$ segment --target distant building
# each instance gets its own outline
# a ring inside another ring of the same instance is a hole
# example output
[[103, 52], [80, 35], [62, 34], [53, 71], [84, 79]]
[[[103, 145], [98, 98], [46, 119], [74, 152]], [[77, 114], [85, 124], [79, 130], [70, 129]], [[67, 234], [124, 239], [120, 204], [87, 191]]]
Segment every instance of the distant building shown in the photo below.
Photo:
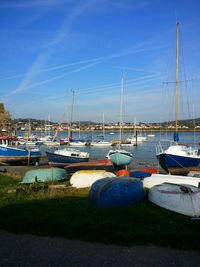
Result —
[[9, 112], [5, 111], [4, 104], [2, 103], [0, 103], [0, 135], [8, 135], [10, 133], [11, 129], [11, 116]]

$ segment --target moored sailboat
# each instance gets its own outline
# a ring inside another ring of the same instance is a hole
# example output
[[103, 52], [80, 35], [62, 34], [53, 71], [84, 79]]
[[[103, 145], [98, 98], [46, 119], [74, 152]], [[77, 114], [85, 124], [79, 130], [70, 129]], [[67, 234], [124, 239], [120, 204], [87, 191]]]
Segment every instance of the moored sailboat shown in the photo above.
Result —
[[175, 123], [176, 121], [174, 137], [174, 142], [172, 142], [172, 140], [170, 145], [167, 149], [163, 149], [161, 142], [159, 144], [157, 148], [157, 152], [156, 155], [160, 165], [167, 173], [174, 174], [185, 174], [189, 173], [192, 169], [198, 166], [200, 162], [200, 151], [199, 149], [195, 149], [187, 145], [179, 143], [178, 128], [178, 89], [179, 81], [178, 77], [179, 73], [178, 69], [179, 63], [179, 23], [177, 23], [176, 28], [176, 82], [175, 80], [176, 87], [176, 118]]
[[120, 132], [119, 143], [116, 147], [115, 149], [110, 149], [107, 154], [106, 157], [112, 161], [113, 163], [114, 164], [118, 166], [125, 165], [131, 164], [130, 163], [133, 157], [132, 153], [121, 148], [122, 140], [122, 107], [124, 86], [124, 81], [122, 76], [121, 98], [120, 105]]

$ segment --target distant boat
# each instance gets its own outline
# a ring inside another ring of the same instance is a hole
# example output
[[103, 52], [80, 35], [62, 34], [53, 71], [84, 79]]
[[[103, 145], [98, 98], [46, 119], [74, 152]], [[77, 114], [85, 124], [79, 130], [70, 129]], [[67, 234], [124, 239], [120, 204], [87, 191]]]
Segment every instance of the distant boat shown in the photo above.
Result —
[[80, 170], [106, 170], [104, 171], [115, 173], [115, 170], [112, 162], [110, 161], [112, 160], [105, 159], [101, 159], [99, 160], [93, 160], [86, 162], [73, 163], [66, 166], [65, 169], [66, 169], [69, 174], [70, 172], [70, 174]]
[[134, 136], [131, 136], [126, 139], [126, 140], [132, 144], [136, 144], [138, 142], [142, 142], [147, 140], [147, 137], [146, 136], [138, 135], [137, 138], [134, 134]]
[[99, 140], [97, 141], [93, 141], [89, 144], [92, 146], [99, 147], [111, 146], [113, 144], [111, 142], [103, 140]]
[[99, 140], [93, 141], [92, 140], [90, 144], [91, 146], [100, 147], [110, 146], [113, 144], [109, 141], [106, 141], [105, 138], [105, 128], [104, 113], [103, 115], [103, 124], [102, 122], [103, 133], [96, 136], [103, 139]]
[[157, 151], [156, 156], [158, 160], [160, 165], [167, 173], [174, 174], [185, 174], [189, 173], [192, 169], [198, 166], [200, 162], [200, 149], [194, 149], [191, 147], [187, 145], [181, 144], [179, 143], [178, 128], [178, 88], [179, 82], [178, 78], [179, 52], [179, 23], [177, 23], [176, 28], [176, 83], [175, 81], [176, 87], [176, 115], [175, 113], [176, 121], [176, 129], [174, 135], [174, 142], [170, 144], [170, 145], [167, 149], [163, 149], [161, 142], [159, 144], [157, 148]]
[[86, 144], [88, 143], [84, 140], [77, 140], [73, 139], [73, 140], [69, 142], [69, 145], [75, 147], [80, 147], [88, 145]]
[[162, 183], [164, 184], [154, 186], [149, 190], [148, 197], [150, 201], [159, 206], [178, 213], [189, 216], [195, 217], [199, 217], [200, 215], [200, 188], [191, 185], [185, 184], [180, 184]]
[[154, 137], [156, 135], [154, 134], [147, 134], [148, 137]]
[[136, 132], [136, 122], [134, 122], [134, 131], [133, 135], [131, 135], [128, 137], [127, 137], [126, 141], [129, 142], [134, 145], [137, 145], [137, 143], [141, 143], [142, 142], [147, 141], [147, 136], [144, 135], [140, 132], [139, 134], [137, 130]]
[[19, 145], [19, 140], [17, 137], [9, 136], [0, 136], [0, 161], [1, 163], [18, 164], [28, 164], [26, 165], [33, 164], [40, 161], [39, 160], [41, 156], [41, 153], [39, 148], [24, 147]]
[[48, 160], [48, 164], [54, 166], [65, 166], [71, 163], [83, 162], [87, 162], [89, 159], [89, 153], [80, 151], [80, 150], [68, 148], [63, 148], [65, 149], [60, 149], [56, 150], [53, 152], [46, 151], [47, 156]]

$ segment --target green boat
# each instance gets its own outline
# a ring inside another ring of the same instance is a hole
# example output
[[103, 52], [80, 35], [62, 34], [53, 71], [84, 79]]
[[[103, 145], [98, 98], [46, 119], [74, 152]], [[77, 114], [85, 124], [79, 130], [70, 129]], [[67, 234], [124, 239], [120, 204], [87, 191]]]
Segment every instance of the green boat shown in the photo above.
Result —
[[48, 168], [43, 168], [33, 169], [26, 172], [21, 183], [26, 184], [28, 184], [36, 182], [49, 182], [66, 180], [67, 178], [67, 171], [64, 169], [53, 167], [46, 167]]

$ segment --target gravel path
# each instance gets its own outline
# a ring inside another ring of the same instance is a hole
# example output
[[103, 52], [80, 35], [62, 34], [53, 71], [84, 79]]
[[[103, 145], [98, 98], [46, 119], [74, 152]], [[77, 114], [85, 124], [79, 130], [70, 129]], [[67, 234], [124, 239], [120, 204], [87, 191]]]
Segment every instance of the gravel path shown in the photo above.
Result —
[[21, 235], [11, 234], [0, 230], [0, 266], [45, 266], [56, 266], [91, 267], [111, 266], [122, 267], [137, 267], [153, 267], [157, 266], [162, 267], [168, 267], [172, 266], [177, 267], [193, 267], [200, 266], [200, 253], [192, 251], [180, 251], [167, 248], [162, 248], [154, 246], [143, 246], [127, 247], [89, 243], [81, 241], [69, 240], [58, 238], [41, 237], [29, 235]]

